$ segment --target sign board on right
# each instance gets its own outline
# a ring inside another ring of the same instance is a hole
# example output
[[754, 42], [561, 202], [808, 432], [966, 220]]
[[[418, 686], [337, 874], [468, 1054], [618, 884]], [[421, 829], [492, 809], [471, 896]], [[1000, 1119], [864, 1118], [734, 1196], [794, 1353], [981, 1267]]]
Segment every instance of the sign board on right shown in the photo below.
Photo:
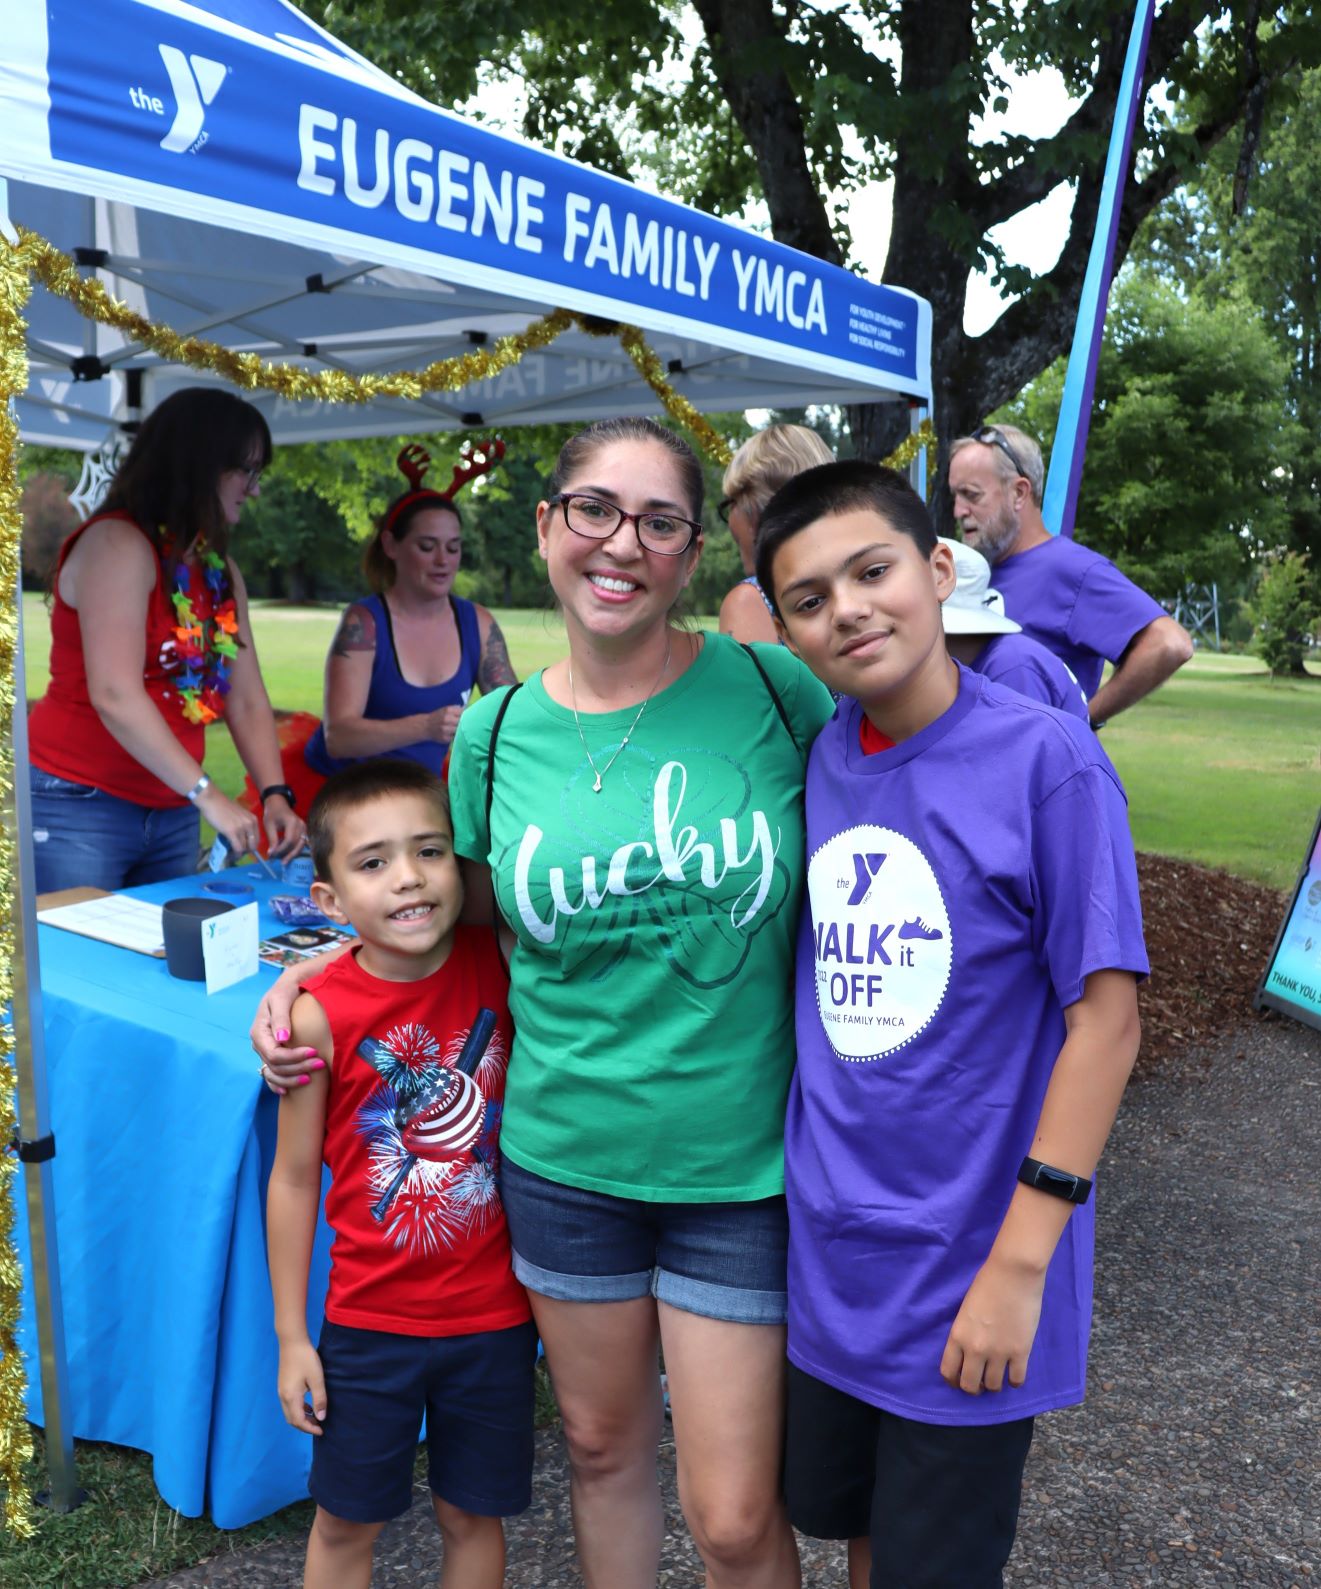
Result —
[[1321, 1029], [1321, 817], [1319, 813], [1291, 902], [1254, 999], [1254, 1008], [1272, 1008], [1314, 1028]]

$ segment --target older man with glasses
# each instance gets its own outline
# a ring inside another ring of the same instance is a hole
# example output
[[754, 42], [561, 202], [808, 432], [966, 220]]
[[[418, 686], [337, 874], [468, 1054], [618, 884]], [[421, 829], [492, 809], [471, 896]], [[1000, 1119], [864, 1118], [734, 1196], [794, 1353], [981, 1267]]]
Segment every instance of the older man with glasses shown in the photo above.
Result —
[[[1125, 577], [1108, 559], [1067, 537], [1051, 535], [1041, 516], [1044, 471], [1040, 449], [1032, 438], [1013, 426], [986, 426], [952, 443], [949, 476], [955, 516], [966, 543], [982, 553], [994, 566], [993, 583], [1002, 596], [1007, 614], [1022, 626], [1023, 632], [1055, 653], [1077, 677], [1088, 699], [1090, 720], [1096, 728], [1158, 687], [1193, 655], [1187, 632], [1149, 595]], [[1111, 679], [1100, 684], [1106, 659], [1115, 664]]]

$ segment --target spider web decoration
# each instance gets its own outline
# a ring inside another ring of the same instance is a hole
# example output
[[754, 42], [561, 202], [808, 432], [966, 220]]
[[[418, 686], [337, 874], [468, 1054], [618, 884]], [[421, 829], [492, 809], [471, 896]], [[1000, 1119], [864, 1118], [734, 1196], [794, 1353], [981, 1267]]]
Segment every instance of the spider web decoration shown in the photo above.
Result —
[[115, 473], [128, 450], [129, 440], [119, 429], [110, 431], [96, 451], [84, 454], [80, 479], [68, 499], [77, 512], [81, 521], [91, 516], [97, 509], [104, 498]]

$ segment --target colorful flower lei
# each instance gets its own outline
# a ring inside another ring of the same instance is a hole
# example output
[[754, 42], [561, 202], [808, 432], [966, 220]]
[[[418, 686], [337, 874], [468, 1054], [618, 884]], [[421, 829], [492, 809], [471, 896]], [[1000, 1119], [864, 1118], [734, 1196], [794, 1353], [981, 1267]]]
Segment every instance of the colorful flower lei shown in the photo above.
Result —
[[[224, 558], [207, 548], [204, 536], [194, 543], [194, 561], [178, 561], [171, 600], [179, 621], [174, 631], [178, 656], [183, 668], [176, 681], [182, 712], [188, 721], [205, 725], [221, 718], [224, 698], [231, 686], [230, 667], [237, 654], [237, 605], [229, 589]], [[174, 553], [168, 540], [164, 548], [167, 558]]]

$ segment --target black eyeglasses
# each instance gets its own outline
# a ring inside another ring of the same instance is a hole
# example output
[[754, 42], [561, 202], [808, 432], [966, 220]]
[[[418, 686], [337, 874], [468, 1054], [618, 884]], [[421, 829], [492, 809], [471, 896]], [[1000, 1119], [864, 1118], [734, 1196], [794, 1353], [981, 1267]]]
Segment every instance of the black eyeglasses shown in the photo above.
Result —
[[1008, 457], [1018, 476], [1030, 480], [1026, 470], [1003, 435], [994, 427], [984, 425], [972, 433], [971, 439], [979, 443], [996, 446]]
[[645, 549], [666, 556], [681, 555], [702, 531], [702, 523], [659, 512], [630, 513], [613, 504], [588, 495], [560, 493], [549, 500], [561, 506], [566, 526], [576, 534], [594, 540], [608, 540], [626, 520], [634, 524], [639, 542]]
[[720, 519], [724, 524], [728, 525], [731, 511], [737, 504], [739, 498], [721, 497], [717, 507], [717, 512]]

